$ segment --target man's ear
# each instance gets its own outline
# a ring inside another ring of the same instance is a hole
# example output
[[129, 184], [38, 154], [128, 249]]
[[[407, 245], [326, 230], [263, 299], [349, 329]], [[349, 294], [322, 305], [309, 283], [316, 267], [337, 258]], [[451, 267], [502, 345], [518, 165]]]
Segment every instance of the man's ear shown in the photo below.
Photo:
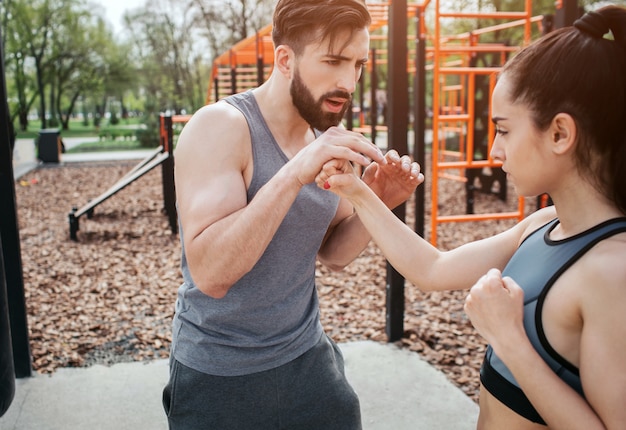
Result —
[[292, 75], [292, 71], [294, 70], [295, 54], [292, 48], [287, 45], [279, 45], [275, 50], [274, 56], [275, 56], [274, 62], [275, 66], [280, 73], [287, 79], [291, 79]]
[[576, 123], [570, 114], [562, 113], [558, 113], [553, 119], [549, 131], [553, 145], [552, 146], [554, 152], [558, 154], [563, 154], [571, 150], [575, 147], [577, 132]]

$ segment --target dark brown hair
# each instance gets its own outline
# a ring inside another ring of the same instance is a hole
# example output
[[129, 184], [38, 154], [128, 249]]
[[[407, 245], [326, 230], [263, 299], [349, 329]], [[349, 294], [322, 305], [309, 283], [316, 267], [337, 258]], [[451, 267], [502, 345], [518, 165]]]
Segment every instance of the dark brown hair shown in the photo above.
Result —
[[[588, 12], [571, 26], [553, 31], [522, 50], [506, 64], [502, 71], [512, 85], [511, 97], [515, 102], [527, 105], [532, 112], [534, 122], [539, 130], [546, 130], [557, 113], [566, 113], [572, 116], [577, 126], [576, 163], [582, 173], [589, 175], [595, 186], [622, 211], [626, 214], [626, 7], [607, 6], [594, 12]], [[612, 32], [612, 39], [603, 37]]]
[[347, 30], [354, 31], [369, 27], [371, 18], [364, 0], [279, 0], [274, 11], [272, 37], [275, 47], [284, 44], [290, 46], [297, 55], [301, 54], [305, 46], [315, 41], [323, 42], [327, 37], [332, 48], [334, 44], [334, 38], [338, 32]]

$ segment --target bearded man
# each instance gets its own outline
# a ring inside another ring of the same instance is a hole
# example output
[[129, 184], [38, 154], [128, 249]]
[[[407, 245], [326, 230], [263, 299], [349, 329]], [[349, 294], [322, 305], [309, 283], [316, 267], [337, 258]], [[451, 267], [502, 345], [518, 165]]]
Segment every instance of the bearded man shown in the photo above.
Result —
[[274, 69], [269, 79], [259, 87], [198, 109], [184, 128], [177, 143], [175, 177], [182, 246], [181, 264], [183, 279], [176, 302], [170, 363], [170, 380], [163, 393], [164, 406], [171, 429], [361, 429], [359, 400], [345, 377], [341, 351], [322, 329], [315, 279], [316, 259], [333, 270], [340, 270], [356, 258], [371, 239], [348, 201], [316, 186], [314, 179], [326, 162], [340, 158], [364, 167], [363, 179], [390, 209], [404, 202], [422, 180], [417, 164], [393, 151], [384, 154], [360, 134], [346, 130], [340, 125], [368, 57], [370, 16], [363, 0], [278, 0], [273, 19]]

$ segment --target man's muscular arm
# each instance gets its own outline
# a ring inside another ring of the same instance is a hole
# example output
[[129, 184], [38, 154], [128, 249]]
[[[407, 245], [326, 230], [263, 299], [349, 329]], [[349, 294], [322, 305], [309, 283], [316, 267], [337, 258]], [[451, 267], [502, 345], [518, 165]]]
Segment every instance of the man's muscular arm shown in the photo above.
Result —
[[240, 112], [224, 102], [202, 108], [189, 122], [181, 134], [176, 148], [176, 185], [178, 206], [187, 258], [192, 277], [197, 287], [206, 294], [215, 298], [222, 298], [234, 283], [251, 269], [265, 250], [303, 185], [312, 182], [324, 163], [335, 156], [344, 157], [363, 165], [369, 164], [368, 157], [382, 161], [382, 154], [354, 133], [338, 130], [333, 130], [305, 147], [262, 187], [251, 202], [247, 203], [246, 192], [251, 171], [252, 160], [248, 127]]

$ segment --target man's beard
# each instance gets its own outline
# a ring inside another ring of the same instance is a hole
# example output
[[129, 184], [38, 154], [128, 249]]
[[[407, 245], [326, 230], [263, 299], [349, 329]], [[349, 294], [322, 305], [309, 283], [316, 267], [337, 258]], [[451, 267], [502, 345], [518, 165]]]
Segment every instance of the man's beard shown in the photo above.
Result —
[[322, 106], [325, 99], [332, 97], [344, 98], [351, 101], [351, 96], [348, 92], [336, 91], [325, 94], [316, 101], [311, 93], [302, 80], [298, 70], [296, 70], [293, 81], [290, 87], [290, 92], [292, 99], [294, 105], [304, 120], [312, 127], [323, 132], [332, 126], [337, 126], [343, 118], [350, 105], [348, 101], [339, 113], [323, 112]]

